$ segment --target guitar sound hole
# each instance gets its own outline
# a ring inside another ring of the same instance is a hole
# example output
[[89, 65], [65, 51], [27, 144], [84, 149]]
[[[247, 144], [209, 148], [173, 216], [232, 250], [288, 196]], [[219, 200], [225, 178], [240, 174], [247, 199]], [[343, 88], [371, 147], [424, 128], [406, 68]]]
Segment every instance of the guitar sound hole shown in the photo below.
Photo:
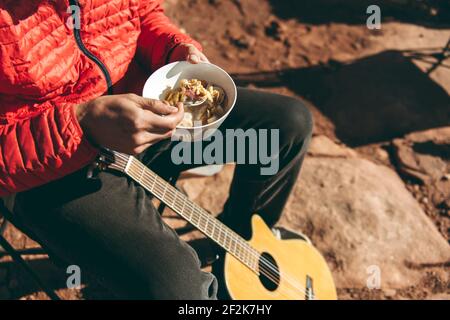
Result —
[[279, 268], [274, 258], [268, 253], [264, 252], [261, 256], [259, 260], [259, 277], [261, 282], [266, 289], [270, 291], [274, 291], [278, 288], [280, 280]]

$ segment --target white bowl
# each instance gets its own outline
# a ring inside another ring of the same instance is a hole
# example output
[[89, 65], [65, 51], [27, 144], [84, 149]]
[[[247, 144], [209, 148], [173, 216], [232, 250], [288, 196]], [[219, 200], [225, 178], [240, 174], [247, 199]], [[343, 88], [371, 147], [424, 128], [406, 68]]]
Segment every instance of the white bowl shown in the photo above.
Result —
[[237, 89], [234, 82], [227, 72], [215, 65], [208, 63], [191, 64], [187, 62], [174, 62], [159, 69], [152, 74], [146, 82], [143, 91], [143, 97], [154, 99], [164, 100], [166, 89], [176, 87], [180, 79], [190, 79], [195, 78], [201, 80], [205, 80], [209, 83], [219, 86], [224, 89], [227, 96], [226, 105], [223, 106], [225, 113], [221, 118], [209, 124], [195, 127], [186, 127], [178, 126], [174, 134], [177, 139], [183, 141], [198, 141], [207, 138], [213, 134], [215, 130], [219, 127], [228, 116], [234, 107], [237, 96]]

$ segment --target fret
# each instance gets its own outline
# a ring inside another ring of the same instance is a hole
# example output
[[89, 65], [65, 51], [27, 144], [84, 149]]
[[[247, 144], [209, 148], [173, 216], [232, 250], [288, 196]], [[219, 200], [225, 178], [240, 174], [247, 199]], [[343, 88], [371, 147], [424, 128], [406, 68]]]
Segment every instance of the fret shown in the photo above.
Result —
[[153, 183], [154, 191], [155, 196], [161, 200], [162, 200], [161, 195], [161, 185], [159, 184], [159, 180], [157, 176], [155, 175], [154, 174], [154, 179]]
[[252, 256], [251, 252], [248, 248], [245, 250], [246, 254], [246, 262], [247, 266], [251, 267]]
[[241, 261], [244, 261], [244, 252], [243, 248], [241, 244], [239, 244], [239, 248], [238, 253], [239, 256]]
[[151, 187], [149, 186], [148, 185], [149, 189], [149, 190], [152, 194], [154, 191], [154, 189], [156, 181], [156, 177], [155, 175], [151, 175], [152, 181], [153, 179]]
[[254, 265], [254, 258], [251, 253], [250, 251], [249, 254], [247, 265], [249, 268], [253, 269]]
[[153, 194], [154, 194], [154, 190], [156, 179], [154, 175], [153, 176], [151, 171], [149, 171], [144, 165], [143, 170], [143, 175], [141, 175], [141, 179], [144, 178], [145, 178], [145, 182], [140, 182], [147, 190]]
[[231, 238], [230, 234], [228, 233], [226, 229], [223, 232], [223, 245], [224, 247], [228, 252], [229, 248], [229, 242]]
[[137, 180], [139, 184], [140, 183], [142, 182], [142, 177], [143, 177], [146, 170], [145, 166], [142, 166], [141, 169], [141, 171], [139, 179]]
[[210, 235], [209, 233], [210, 238], [214, 240], [214, 234], [216, 223], [216, 221], [212, 221], [213, 223], [211, 224], [211, 228]]
[[236, 246], [236, 251], [235, 249], [234, 255], [241, 261], [242, 261], [241, 254], [241, 252], [240, 247]]
[[190, 216], [189, 221], [190, 219], [192, 223], [193, 222], [194, 225], [197, 225], [198, 224], [198, 220], [196, 223], [194, 220], [194, 213], [195, 209], [193, 205], [191, 208]]
[[252, 249], [250, 247], [248, 250], [250, 254], [249, 263], [249, 267], [253, 270], [257, 270], [259, 258], [259, 254]]
[[199, 212], [195, 206], [195, 218], [197, 219], [196, 224], [199, 230], [203, 231], [202, 227], [201, 226], [202, 221], [201, 212]]
[[228, 252], [228, 242], [230, 238], [229, 234], [225, 228], [223, 231], [223, 239], [222, 244], [223, 242], [223, 246]]
[[205, 223], [204, 229], [207, 234], [208, 229], [209, 215], [210, 214], [206, 214], [205, 219], [204, 217]]
[[173, 201], [172, 202], [171, 207], [175, 207], [175, 203], [177, 200], [178, 195], [177, 194], [175, 191], [173, 194], [172, 192], [173, 197]]
[[229, 251], [231, 247], [231, 241], [232, 239], [230, 235], [228, 233], [227, 235], [227, 239], [225, 243], [225, 247], [227, 251]]
[[213, 222], [212, 220], [209, 220], [207, 224], [207, 227], [205, 228], [205, 232], [208, 237], [209, 237], [211, 233], [211, 229]]
[[129, 168], [134, 158], [135, 157], [131, 157], [131, 155], [128, 159], [128, 160], [125, 167], [124, 172], [128, 174], [129, 172]]
[[218, 238], [217, 239], [219, 244], [222, 245], [221, 237], [222, 233], [222, 231], [219, 225], [219, 231]]
[[161, 198], [164, 199], [168, 186], [168, 184], [166, 183], [164, 183], [164, 188]]
[[254, 254], [256, 255], [252, 258], [253, 262], [251, 266], [251, 267], [253, 270], [257, 270], [258, 269], [259, 259], [259, 254], [257, 253]]
[[221, 241], [222, 245], [226, 250], [226, 246], [227, 236], [226, 229], [222, 229], [221, 232]]
[[191, 222], [192, 222], [193, 208], [191, 205], [190, 210], [191, 211], [187, 210], [188, 211], [186, 215], [186, 219]]
[[183, 198], [183, 202], [182, 207], [180, 211], [180, 213], [183, 217], [184, 215], [184, 210], [187, 200], [186, 198]]
[[229, 238], [227, 234], [226, 233], [225, 231], [224, 233], [224, 237], [223, 246], [228, 252], [228, 247], [227, 245]]
[[[230, 252], [236, 252], [237, 242], [234, 238], [230, 246]], [[234, 249], [233, 247], [234, 244]]]
[[198, 229], [201, 229], [200, 226], [202, 220], [201, 217], [200, 213], [196, 207], [194, 206], [195, 209], [194, 210], [195, 213], [194, 218], [196, 219], [195, 223], [196, 221], [196, 225], [200, 228]]
[[246, 265], [248, 265], [248, 250], [244, 250], [246, 249], [244, 247], [243, 254], [243, 260]]
[[166, 183], [164, 186], [164, 190], [163, 194], [164, 200], [169, 207], [172, 207], [173, 203], [171, 203], [173, 194], [170, 189], [168, 185]]
[[135, 158], [131, 156], [127, 157], [127, 161], [124, 171], [128, 175], [180, 215], [210, 238], [229, 252], [248, 267], [258, 273], [259, 253], [255, 249], [236, 234], [212, 216], [174, 188], [155, 173]]

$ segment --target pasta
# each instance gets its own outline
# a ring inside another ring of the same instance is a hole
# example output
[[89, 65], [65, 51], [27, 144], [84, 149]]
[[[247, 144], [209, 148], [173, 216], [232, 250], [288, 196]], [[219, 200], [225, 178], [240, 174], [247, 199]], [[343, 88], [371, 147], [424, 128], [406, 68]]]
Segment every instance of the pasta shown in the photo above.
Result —
[[[221, 118], [225, 114], [224, 105], [226, 101], [226, 94], [222, 88], [213, 85], [204, 80], [192, 79], [190, 80], [182, 79], [177, 87], [168, 90], [165, 99], [170, 105], [174, 106], [180, 102], [184, 103], [184, 118], [180, 124], [183, 127], [193, 127], [199, 125], [205, 125], [213, 122]], [[205, 101], [198, 106], [191, 106], [185, 102], [195, 103]]]

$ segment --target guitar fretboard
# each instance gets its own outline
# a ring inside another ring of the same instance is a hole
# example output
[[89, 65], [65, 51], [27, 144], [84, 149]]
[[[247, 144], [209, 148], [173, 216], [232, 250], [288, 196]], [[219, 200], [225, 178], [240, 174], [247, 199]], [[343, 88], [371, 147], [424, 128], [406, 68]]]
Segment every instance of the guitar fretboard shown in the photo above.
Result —
[[256, 273], [259, 274], [258, 267], [260, 254], [240, 236], [187, 197], [173, 186], [164, 180], [134, 157], [130, 156], [124, 170], [129, 176], [170, 208], [227, 251]]

